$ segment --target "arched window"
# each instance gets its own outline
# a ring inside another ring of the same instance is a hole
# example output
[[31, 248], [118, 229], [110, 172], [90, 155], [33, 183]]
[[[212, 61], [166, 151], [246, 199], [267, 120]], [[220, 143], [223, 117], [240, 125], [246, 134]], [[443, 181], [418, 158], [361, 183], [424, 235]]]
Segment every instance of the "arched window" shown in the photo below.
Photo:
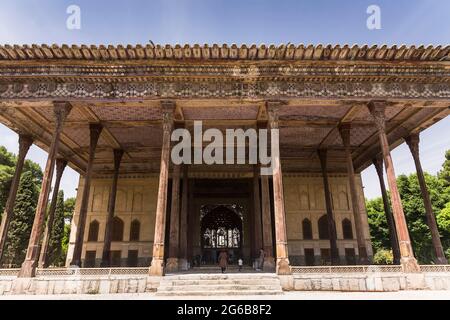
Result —
[[352, 225], [350, 220], [346, 218], [342, 220], [342, 224], [343, 236], [344, 239], [353, 239]]
[[97, 220], [93, 220], [89, 225], [88, 240], [93, 242], [98, 241], [99, 227], [99, 223]]
[[116, 216], [116, 217], [113, 218], [112, 227], [112, 241], [121, 241], [123, 240], [123, 236], [124, 224], [122, 220]]
[[130, 231], [130, 241], [139, 241], [140, 235], [140, 223], [138, 220], [134, 220], [131, 222]]
[[320, 239], [329, 239], [329, 233], [327, 216], [325, 215], [324, 215], [318, 220], [319, 238]]
[[313, 239], [312, 230], [312, 225], [310, 220], [306, 218], [302, 221], [302, 225], [303, 239]]

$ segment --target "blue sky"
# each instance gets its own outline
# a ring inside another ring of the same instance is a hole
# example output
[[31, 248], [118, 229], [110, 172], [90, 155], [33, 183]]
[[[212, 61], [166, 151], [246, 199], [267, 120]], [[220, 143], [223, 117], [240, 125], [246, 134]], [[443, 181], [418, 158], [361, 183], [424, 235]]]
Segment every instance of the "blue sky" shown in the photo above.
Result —
[[[5, 44], [64, 44], [144, 44], [151, 40], [155, 43], [236, 43], [277, 44], [281, 43], [328, 44], [373, 44], [450, 45], [450, 0], [397, 1], [363, 0], [343, 1], [327, 0], [294, 1], [282, 0], [271, 1], [257, 0], [160, 0], [154, 1], [130, 0], [126, 1], [102, 0], [91, 1], [79, 0], [66, 1], [62, 0], [45, 1], [41, 0], [2, 0], [0, 6], [0, 43]], [[438, 171], [443, 161], [445, 149], [450, 149], [450, 135], [444, 134], [450, 127], [448, 118], [422, 133], [421, 152], [424, 169], [433, 173]], [[414, 165], [407, 147], [403, 144], [392, 152], [397, 174], [414, 172]], [[367, 7], [372, 4], [381, 7], [381, 30], [370, 30], [366, 27]], [[81, 10], [81, 30], [70, 30], [66, 28], [67, 15], [66, 10], [69, 5], [78, 5]], [[371, 198], [379, 194], [375, 170], [369, 167], [363, 174], [366, 196]], [[15, 152], [17, 148], [17, 135], [0, 124], [0, 144]], [[79, 176], [72, 170], [67, 170], [62, 181], [62, 186], [68, 196], [74, 196]], [[44, 166], [46, 153], [33, 145], [28, 157]]]

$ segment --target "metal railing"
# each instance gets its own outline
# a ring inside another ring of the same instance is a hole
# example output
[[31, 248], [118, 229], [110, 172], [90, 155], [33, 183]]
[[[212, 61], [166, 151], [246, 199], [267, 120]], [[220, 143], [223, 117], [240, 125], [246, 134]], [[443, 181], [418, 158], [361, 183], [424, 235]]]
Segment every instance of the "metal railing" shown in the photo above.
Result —
[[422, 272], [450, 272], [450, 265], [421, 265], [420, 267]]
[[6, 276], [4, 277], [13, 276], [17, 276], [19, 274], [20, 268], [3, 268], [1, 269], [0, 270], [0, 276]]
[[124, 275], [148, 275], [149, 267], [118, 267], [116, 268], [53, 268], [37, 269], [36, 276], [98, 276]]
[[[116, 267], [114, 268], [38, 268], [36, 272], [36, 277], [83, 276], [102, 276], [125, 275], [148, 275], [149, 267]], [[355, 265], [353, 266], [292, 266], [291, 269], [293, 274], [332, 274], [334, 273], [349, 274], [392, 273], [401, 273], [402, 269], [400, 265]], [[421, 272], [435, 273], [450, 272], [450, 265], [420, 265]], [[20, 268], [5, 268], [0, 270], [0, 276], [9, 277], [14, 277], [19, 274]]]
[[291, 269], [294, 274], [321, 274], [344, 273], [397, 273], [402, 272], [401, 266], [397, 265], [357, 265], [353, 266], [292, 266]]

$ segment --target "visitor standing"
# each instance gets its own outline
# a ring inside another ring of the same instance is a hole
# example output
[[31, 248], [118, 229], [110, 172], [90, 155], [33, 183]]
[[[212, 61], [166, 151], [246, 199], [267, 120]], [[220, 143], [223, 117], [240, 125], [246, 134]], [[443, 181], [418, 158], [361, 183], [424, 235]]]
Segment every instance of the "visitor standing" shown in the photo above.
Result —
[[221, 251], [221, 252], [218, 259], [219, 261], [219, 265], [221, 269], [221, 270], [223, 274], [226, 270], [228, 263], [228, 255], [226, 251]]

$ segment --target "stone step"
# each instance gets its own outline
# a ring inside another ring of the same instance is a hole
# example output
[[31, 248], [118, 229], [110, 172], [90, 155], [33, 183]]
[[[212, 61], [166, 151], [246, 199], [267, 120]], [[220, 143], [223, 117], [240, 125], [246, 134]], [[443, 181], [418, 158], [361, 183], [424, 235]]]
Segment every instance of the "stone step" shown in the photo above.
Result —
[[180, 292], [189, 291], [203, 291], [207, 292], [216, 291], [226, 290], [231, 291], [244, 291], [251, 290], [249, 291], [260, 290], [272, 290], [276, 291], [281, 290], [280, 285], [252, 285], [230, 284], [224, 285], [199, 285], [195, 286], [191, 285], [181, 285], [167, 286], [163, 285], [158, 288], [158, 291], [182, 291]]
[[172, 280], [168, 280], [164, 279], [159, 283], [170, 285], [224, 285], [231, 284], [254, 285], [275, 285], [279, 284], [279, 279], [225, 279], [221, 280], [209, 279], [202, 279]]
[[250, 279], [259, 280], [270, 279], [274, 279], [278, 280], [277, 274], [270, 274], [272, 273], [264, 274], [257, 274], [253, 273], [243, 274], [210, 274], [204, 273], [206, 274], [182, 274], [166, 275], [162, 280], [229, 280], [227, 279], [236, 280]]
[[284, 291], [266, 290], [227, 290], [205, 291], [158, 291], [154, 295], [161, 296], [228, 296], [251, 295], [282, 295]]

